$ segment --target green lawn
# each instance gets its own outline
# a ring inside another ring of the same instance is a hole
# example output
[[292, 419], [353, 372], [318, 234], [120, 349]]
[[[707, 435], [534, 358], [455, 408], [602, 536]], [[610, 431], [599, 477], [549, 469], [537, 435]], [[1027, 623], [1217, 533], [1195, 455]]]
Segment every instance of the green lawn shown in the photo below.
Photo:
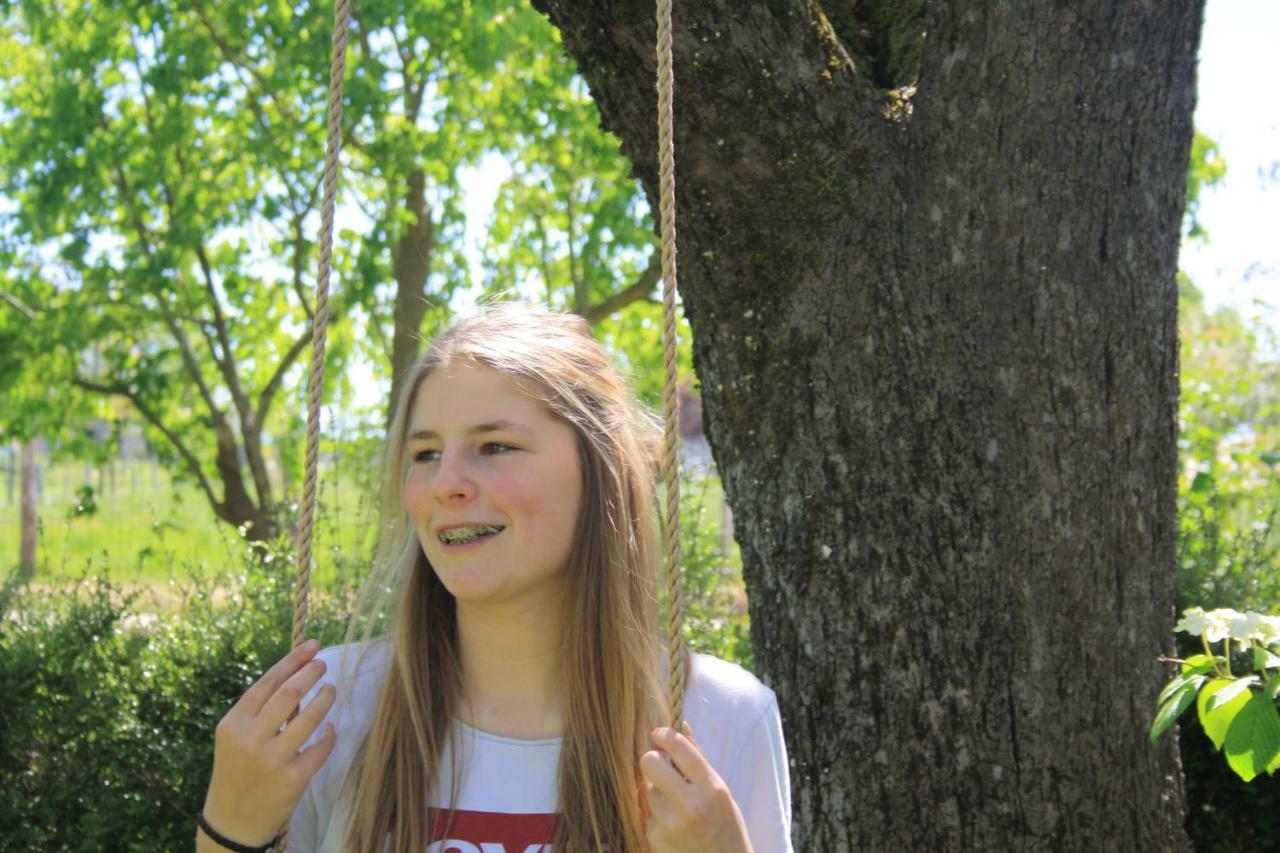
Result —
[[[189, 577], [197, 570], [212, 574], [237, 568], [244, 546], [236, 529], [217, 518], [202, 492], [193, 485], [173, 484], [166, 472], [149, 462], [135, 462], [117, 466], [114, 478], [94, 476], [97, 508], [93, 513], [76, 515], [77, 489], [86, 481], [83, 464], [55, 465], [44, 472], [44, 497], [39, 507], [39, 537], [36, 582], [55, 583], [84, 574], [107, 577], [119, 583], [155, 584]], [[318, 487], [314, 555], [317, 562], [312, 584], [320, 585], [333, 578], [338, 555], [345, 555], [348, 564], [370, 549], [375, 520], [370, 510], [371, 500], [347, 477], [336, 483], [322, 472]], [[18, 564], [20, 520], [16, 494], [13, 501], [0, 485], [0, 568], [7, 574]]]

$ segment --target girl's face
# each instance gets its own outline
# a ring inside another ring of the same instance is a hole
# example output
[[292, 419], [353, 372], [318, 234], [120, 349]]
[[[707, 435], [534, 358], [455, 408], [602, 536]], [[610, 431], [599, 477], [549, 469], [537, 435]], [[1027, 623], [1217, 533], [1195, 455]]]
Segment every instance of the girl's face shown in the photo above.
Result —
[[[469, 363], [454, 363], [435, 368], [421, 384], [409, 420], [406, 447], [409, 465], [405, 488], [406, 506], [427, 556], [439, 579], [459, 603], [498, 603], [559, 592], [560, 576], [569, 558], [582, 498], [582, 466], [573, 429], [504, 375], [492, 369]], [[446, 544], [440, 528], [459, 524], [503, 527], [501, 531], [464, 545]]]

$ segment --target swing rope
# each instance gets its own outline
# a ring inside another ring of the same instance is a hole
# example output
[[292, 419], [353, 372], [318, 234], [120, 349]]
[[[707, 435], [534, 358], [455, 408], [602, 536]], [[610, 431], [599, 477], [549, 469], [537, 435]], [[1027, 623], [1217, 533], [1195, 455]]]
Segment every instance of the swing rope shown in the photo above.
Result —
[[308, 380], [308, 421], [306, 445], [304, 491], [300, 514], [299, 543], [291, 646], [295, 648], [304, 641], [307, 624], [316, 487], [318, 470], [318, 443], [321, 395], [328, 320], [328, 301], [331, 267], [333, 223], [340, 164], [339, 158], [346, 48], [349, 34], [350, 14], [349, 0], [336, 0], [329, 92], [326, 152], [324, 171], [319, 267], [313, 318], [311, 369]]
[[[662, 467], [666, 509], [663, 517], [669, 673], [668, 685], [673, 727], [683, 722], [683, 706], [688, 677], [683, 639], [684, 603], [681, 587], [678, 460], [679, 443], [677, 399], [677, 332], [675, 310], [677, 271], [676, 258], [672, 31], [671, 18], [672, 0], [658, 0], [658, 37], [657, 41], [659, 105], [660, 213], [663, 288], [664, 452]], [[303, 499], [300, 510], [299, 542], [291, 645], [294, 649], [306, 639], [318, 460], [320, 404], [328, 318], [328, 302], [331, 267], [334, 213], [339, 176], [345, 57], [351, 19], [349, 0], [335, 0], [335, 17], [330, 74], [319, 265], [313, 320], [311, 370], [308, 379], [308, 418]], [[288, 850], [287, 824], [279, 839], [278, 849]], [[299, 709], [295, 708], [289, 719], [295, 718]]]
[[658, 0], [658, 35], [657, 44], [659, 100], [660, 224], [662, 249], [664, 378], [663, 400], [664, 412], [664, 443], [663, 477], [666, 493], [666, 511], [664, 516], [666, 589], [668, 610], [669, 692], [674, 727], [683, 723], [683, 705], [688, 676], [682, 635], [684, 612], [680, 567], [679, 493], [678, 460], [679, 438], [677, 412], [677, 334], [674, 299], [677, 280], [673, 111], [672, 0]]

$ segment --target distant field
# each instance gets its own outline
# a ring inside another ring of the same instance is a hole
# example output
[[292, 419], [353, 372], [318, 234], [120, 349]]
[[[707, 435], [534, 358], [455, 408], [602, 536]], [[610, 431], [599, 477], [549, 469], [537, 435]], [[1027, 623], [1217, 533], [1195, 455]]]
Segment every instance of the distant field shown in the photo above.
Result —
[[[202, 492], [193, 485], [174, 485], [166, 471], [150, 461], [117, 464], [113, 475], [102, 471], [88, 472], [82, 463], [55, 465], [43, 471], [44, 488], [40, 507], [36, 583], [58, 583], [83, 575], [109, 577], [113, 582], [152, 585], [190, 577], [197, 569], [212, 574], [235, 568], [244, 547], [236, 530], [216, 517]], [[320, 585], [333, 577], [336, 553], [354, 559], [371, 548], [375, 520], [370, 512], [371, 498], [346, 478], [336, 483], [322, 471], [318, 487], [314, 554], [317, 562], [313, 584]], [[0, 478], [0, 567], [7, 577], [16, 566], [19, 558], [20, 514], [16, 491], [11, 495], [6, 482]], [[76, 516], [77, 490], [91, 479], [95, 490], [96, 512]]]
[[[241, 570], [245, 545], [235, 528], [217, 519], [202, 492], [192, 484], [174, 484], [167, 472], [150, 462], [118, 463], [114, 474], [87, 470], [82, 463], [56, 465], [44, 470], [44, 488], [39, 508], [40, 530], [35, 587], [64, 587], [81, 578], [106, 578], [125, 592], [144, 589], [133, 608], [142, 611], [169, 611], [180, 586], [199, 576], [210, 579]], [[318, 490], [312, 589], [317, 596], [332, 588], [339, 571], [363, 571], [373, 551], [376, 520], [367, 488], [356, 485], [355, 472], [335, 477], [322, 466]], [[734, 589], [740, 588], [741, 554], [722, 528], [723, 498], [717, 477], [689, 472], [682, 488], [682, 528], [687, 538], [700, 532], [701, 550], [719, 551], [716, 563], [722, 562]], [[10, 499], [4, 472], [0, 470], [0, 574], [7, 578], [15, 571], [19, 558], [20, 513], [16, 492]], [[91, 478], [97, 509], [76, 515], [79, 489]], [[683, 545], [685, 565], [696, 557], [692, 537]]]

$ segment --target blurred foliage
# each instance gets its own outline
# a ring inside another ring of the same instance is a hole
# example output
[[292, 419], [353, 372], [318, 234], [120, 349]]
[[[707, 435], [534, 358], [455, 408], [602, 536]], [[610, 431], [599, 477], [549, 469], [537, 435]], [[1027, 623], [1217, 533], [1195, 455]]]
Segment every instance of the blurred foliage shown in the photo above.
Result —
[[[741, 576], [741, 558], [737, 543], [726, 540], [722, 524], [726, 506], [719, 476], [699, 472], [682, 461], [680, 481], [681, 561], [681, 581], [684, 600], [684, 637], [691, 650], [734, 662], [754, 671], [754, 650], [750, 641], [746, 593]], [[660, 607], [661, 624], [665, 631], [667, 611], [664, 597]], [[666, 501], [663, 488], [661, 500]]]
[[1200, 200], [1202, 191], [1219, 183], [1225, 178], [1227, 166], [1216, 141], [1198, 131], [1193, 136], [1192, 149], [1187, 171], [1187, 198], [1184, 216], [1184, 231], [1189, 238], [1208, 243], [1209, 235], [1199, 221]]
[[1201, 295], [1189, 278], [1180, 279], [1181, 398], [1180, 402], [1177, 609], [1200, 605], [1207, 610], [1223, 607], [1274, 613], [1280, 605], [1280, 535], [1275, 524], [1280, 505], [1280, 371], [1274, 330], [1244, 320], [1235, 309], [1224, 307], [1208, 314]]

